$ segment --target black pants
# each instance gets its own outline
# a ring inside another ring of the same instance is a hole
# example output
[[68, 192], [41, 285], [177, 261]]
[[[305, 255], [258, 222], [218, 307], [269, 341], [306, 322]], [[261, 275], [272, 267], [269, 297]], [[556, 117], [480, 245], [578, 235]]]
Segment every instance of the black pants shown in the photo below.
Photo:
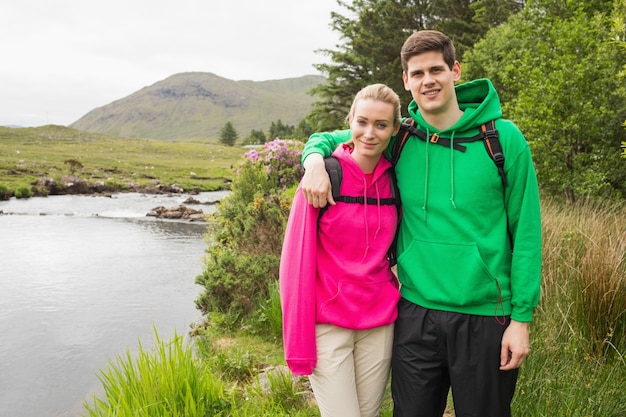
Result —
[[518, 370], [499, 371], [501, 338], [510, 321], [508, 316], [505, 325], [499, 324], [495, 317], [476, 316], [425, 309], [402, 298], [399, 303], [399, 314], [395, 326], [392, 360], [392, 395], [394, 403], [394, 417], [441, 417], [445, 409], [449, 389], [452, 389], [456, 417], [511, 417], [510, 404], [514, 394]]

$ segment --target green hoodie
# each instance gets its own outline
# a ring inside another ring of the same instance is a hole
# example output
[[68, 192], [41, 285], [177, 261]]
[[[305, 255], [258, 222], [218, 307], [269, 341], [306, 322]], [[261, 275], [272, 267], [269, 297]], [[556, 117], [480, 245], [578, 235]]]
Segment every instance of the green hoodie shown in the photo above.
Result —
[[[539, 301], [541, 264], [541, 224], [537, 183], [529, 147], [519, 129], [510, 121], [502, 119], [498, 95], [488, 79], [481, 79], [456, 86], [457, 99], [463, 115], [455, 125], [441, 132], [424, 121], [414, 100], [408, 105], [408, 112], [428, 137], [434, 133], [450, 139], [477, 135], [481, 124], [494, 119], [506, 160], [504, 167], [508, 183], [504, 190], [496, 166], [488, 155], [482, 142], [462, 143], [467, 149], [463, 152], [412, 137], [407, 141], [395, 169], [402, 202], [402, 216], [398, 239], [398, 272], [402, 297], [425, 308], [484, 316], [510, 315], [513, 320], [527, 322], [532, 320], [532, 311]], [[303, 159], [312, 153], [330, 154], [338, 144], [350, 138], [350, 130], [312, 134], [303, 151]], [[394, 138], [387, 149], [393, 146]]]

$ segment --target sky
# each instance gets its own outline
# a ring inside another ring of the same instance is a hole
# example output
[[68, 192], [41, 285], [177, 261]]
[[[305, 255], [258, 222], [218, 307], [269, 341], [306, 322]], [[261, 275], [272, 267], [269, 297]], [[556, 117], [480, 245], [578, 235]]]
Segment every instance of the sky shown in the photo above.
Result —
[[340, 34], [330, 28], [332, 11], [346, 12], [333, 0], [39, 0], [5, 1], [0, 4], [0, 125], [39, 126], [48, 124], [69, 125], [94, 109], [106, 105], [175, 74], [185, 72], [209, 72], [228, 79], [261, 81], [297, 77], [317, 73], [312, 64], [328, 63], [328, 58], [315, 50], [322, 49], [335, 49], [340, 42]]

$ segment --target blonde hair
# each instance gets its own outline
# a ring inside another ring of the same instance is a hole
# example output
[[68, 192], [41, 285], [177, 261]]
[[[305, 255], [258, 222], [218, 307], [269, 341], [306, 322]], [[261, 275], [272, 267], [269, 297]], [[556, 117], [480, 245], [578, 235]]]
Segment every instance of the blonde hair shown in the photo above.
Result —
[[346, 118], [347, 122], [353, 116], [355, 111], [357, 102], [363, 99], [371, 99], [373, 100], [391, 104], [393, 107], [393, 118], [394, 126], [398, 126], [401, 122], [401, 104], [399, 96], [391, 88], [384, 84], [379, 83], [369, 85], [361, 89], [356, 95], [351, 106], [351, 108]]

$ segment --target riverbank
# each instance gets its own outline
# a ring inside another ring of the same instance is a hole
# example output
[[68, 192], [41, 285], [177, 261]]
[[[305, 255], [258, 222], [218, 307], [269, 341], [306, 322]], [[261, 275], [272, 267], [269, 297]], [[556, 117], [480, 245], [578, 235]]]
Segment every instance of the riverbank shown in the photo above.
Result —
[[189, 192], [215, 191], [229, 189], [234, 172], [247, 148], [229, 147], [209, 142], [179, 141], [165, 141], [115, 138], [76, 130], [62, 126], [49, 125], [36, 128], [10, 128], [0, 127], [0, 200], [25, 192], [27, 195], [104, 193], [109, 192], [175, 192], [180, 189]]

